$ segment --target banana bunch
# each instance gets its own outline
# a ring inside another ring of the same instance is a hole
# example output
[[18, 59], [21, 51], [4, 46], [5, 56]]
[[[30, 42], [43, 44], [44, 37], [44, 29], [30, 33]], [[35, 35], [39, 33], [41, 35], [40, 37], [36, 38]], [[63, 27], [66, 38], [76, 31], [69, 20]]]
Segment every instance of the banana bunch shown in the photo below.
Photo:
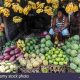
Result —
[[20, 3], [21, 1], [22, 0], [18, 0], [16, 1]]
[[7, 2], [12, 3], [14, 1], [12, 0], [4, 0], [4, 2]]
[[49, 4], [52, 4], [52, 8], [57, 9], [59, 6], [59, 0], [47, 0], [45, 1]]
[[36, 8], [36, 13], [40, 14], [40, 13], [44, 12], [43, 8], [44, 8], [45, 3], [42, 3], [38, 1], [37, 3], [36, 1], [36, 6], [37, 10]]
[[41, 9], [37, 9], [36, 12], [37, 13], [39, 14], [43, 12], [45, 10]]
[[30, 11], [31, 10], [31, 6], [29, 5], [27, 6], [23, 9], [23, 13], [24, 15], [28, 15], [28, 14]]
[[10, 8], [13, 0], [5, 0], [4, 3], [4, 7]]
[[2, 11], [4, 16], [7, 17], [11, 16], [10, 15], [10, 10], [8, 8], [4, 8]]
[[14, 24], [15, 23], [19, 23], [22, 22], [22, 18], [18, 16], [14, 16], [13, 19]]
[[55, 9], [57, 9], [59, 7], [59, 3], [55, 3], [51, 5], [53, 6], [52, 7]]
[[44, 10], [44, 14], [45, 13], [51, 16], [52, 14], [53, 16], [53, 12], [52, 7], [49, 6], [45, 6]]
[[0, 14], [4, 13], [3, 12], [3, 9], [5, 8], [1, 7], [0, 8]]
[[4, 5], [4, 7], [10, 8], [11, 7], [11, 3], [7, 2], [5, 2]]
[[78, 7], [75, 3], [74, 6], [73, 12], [77, 12], [78, 11]]
[[28, 1], [28, 5], [30, 5], [32, 9], [36, 9], [36, 3], [32, 2], [33, 1]]
[[55, 10], [56, 9], [59, 7], [59, 1], [57, 0], [52, 0], [52, 6]]
[[18, 48], [19, 48], [24, 52], [26, 50], [25, 46], [25, 42], [24, 41], [19, 39], [16, 44]]
[[67, 13], [70, 13], [78, 11], [78, 6], [75, 4], [71, 2], [72, 3], [68, 3], [68, 5], [67, 5], [65, 10], [66, 10]]
[[36, 5], [37, 9], [41, 9], [44, 8], [45, 3], [42, 3], [38, 1], [37, 3], [36, 1]]
[[20, 12], [18, 13], [23, 13], [23, 8], [18, 4], [20, 3], [13, 3], [12, 6], [13, 11], [17, 13]]
[[59, 3], [59, 0], [52, 0], [51, 4], [52, 3], [57, 3], [55, 2]]
[[52, 3], [52, 0], [47, 0], [45, 1], [49, 4]]

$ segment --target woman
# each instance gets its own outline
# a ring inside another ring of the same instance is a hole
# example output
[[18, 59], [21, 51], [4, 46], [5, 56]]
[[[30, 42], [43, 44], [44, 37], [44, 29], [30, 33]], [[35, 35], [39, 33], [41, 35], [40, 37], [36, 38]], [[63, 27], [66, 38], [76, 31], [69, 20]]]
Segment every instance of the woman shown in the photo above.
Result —
[[50, 35], [54, 36], [56, 33], [61, 33], [62, 36], [66, 36], [70, 34], [69, 33], [67, 26], [68, 28], [69, 23], [67, 18], [64, 14], [63, 8], [59, 8], [58, 10], [58, 14], [57, 15], [53, 20], [52, 28], [49, 30]]

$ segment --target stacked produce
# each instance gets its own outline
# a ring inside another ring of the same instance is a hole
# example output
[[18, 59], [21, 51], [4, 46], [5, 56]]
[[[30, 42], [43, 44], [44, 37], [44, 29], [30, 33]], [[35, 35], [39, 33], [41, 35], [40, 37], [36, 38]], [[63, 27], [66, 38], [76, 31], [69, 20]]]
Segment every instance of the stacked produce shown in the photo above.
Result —
[[75, 72], [80, 73], [80, 48], [79, 37], [80, 36], [76, 35], [72, 37], [67, 41], [66, 41], [63, 47], [62, 48], [66, 53], [67, 54], [69, 55], [70, 63], [70, 68], [74, 70]]
[[48, 66], [46, 65], [48, 65], [48, 61], [46, 59], [45, 61], [45, 56], [43, 54], [39, 54], [39, 55], [33, 53], [31, 54], [25, 53], [24, 56], [24, 58], [19, 59], [19, 62], [22, 67], [26, 67], [26, 69], [30, 70], [34, 68], [39, 67], [42, 65]]
[[39, 54], [40, 53], [44, 54], [52, 48], [53, 48], [53, 42], [52, 44], [51, 39], [49, 35], [48, 35], [43, 38], [41, 38], [40, 42], [39, 39], [34, 38], [28, 39], [27, 38], [25, 42], [26, 44], [26, 52], [31, 53]]
[[23, 57], [23, 54], [20, 49], [15, 46], [11, 46], [6, 48], [5, 49], [3, 53], [4, 54], [0, 56], [0, 60], [3, 61], [9, 60], [9, 61], [13, 62], [14, 60], [14, 62], [18, 59]]
[[10, 47], [11, 46], [15, 45], [15, 41], [9, 41], [6, 43], [5, 44], [3, 47], [2, 53], [3, 52], [4, 52], [5, 49]]
[[77, 4], [76, 4], [72, 2], [71, 2], [67, 4], [66, 9], [65, 9], [67, 13], [71, 13], [79, 11], [78, 10], [78, 8]]
[[48, 64], [60, 65], [61, 66], [69, 64], [68, 63], [68, 57], [67, 56], [61, 49], [57, 48], [54, 48], [50, 50], [45, 54], [46, 58], [46, 60], [50, 63]]
[[13, 19], [14, 24], [15, 23], [19, 23], [22, 22], [22, 18], [18, 16], [14, 16]]
[[24, 52], [25, 50], [25, 44], [24, 40], [20, 40], [20, 38], [16, 43], [17, 46], [20, 50]]
[[4, 3], [4, 7], [10, 8], [11, 6], [12, 0], [5, 0]]
[[12, 73], [10, 72], [15, 73], [19, 70], [18, 69], [17, 65], [14, 64], [14, 63], [7, 61], [4, 62], [0, 62], [0, 73]]

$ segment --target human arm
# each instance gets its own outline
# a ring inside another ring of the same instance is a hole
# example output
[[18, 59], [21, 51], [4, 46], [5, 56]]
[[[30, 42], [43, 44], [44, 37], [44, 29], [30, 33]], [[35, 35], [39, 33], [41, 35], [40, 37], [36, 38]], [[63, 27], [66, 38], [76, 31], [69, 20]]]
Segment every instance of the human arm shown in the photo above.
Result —
[[56, 18], [54, 18], [52, 24], [53, 30], [55, 30], [56, 22]]

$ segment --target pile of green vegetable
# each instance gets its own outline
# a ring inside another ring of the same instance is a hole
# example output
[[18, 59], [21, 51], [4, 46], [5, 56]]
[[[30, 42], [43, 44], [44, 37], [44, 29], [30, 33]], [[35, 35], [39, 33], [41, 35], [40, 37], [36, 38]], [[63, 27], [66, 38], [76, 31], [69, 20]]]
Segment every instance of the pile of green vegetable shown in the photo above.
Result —
[[80, 48], [79, 37], [80, 36], [76, 35], [72, 37], [66, 41], [65, 42], [64, 46], [62, 48], [66, 53], [67, 54], [69, 55], [70, 64], [70, 68], [74, 70], [75, 72], [80, 73]]
[[7, 61], [3, 62], [0, 62], [0, 73], [12, 73], [10, 72], [15, 73], [18, 71], [18, 66], [11, 62]]
[[48, 35], [44, 36], [46, 37], [40, 39], [34, 38], [28, 39], [25, 41], [26, 47], [26, 52], [31, 53], [36, 53], [37, 54], [42, 53], [43, 54], [50, 50], [52, 47], [53, 49], [53, 43], [51, 41], [51, 37]]
[[69, 64], [68, 63], [68, 57], [67, 56], [61, 49], [57, 48], [54, 48], [50, 50], [44, 55], [46, 56], [46, 60], [49, 61], [49, 64], [60, 65], [61, 66]]

